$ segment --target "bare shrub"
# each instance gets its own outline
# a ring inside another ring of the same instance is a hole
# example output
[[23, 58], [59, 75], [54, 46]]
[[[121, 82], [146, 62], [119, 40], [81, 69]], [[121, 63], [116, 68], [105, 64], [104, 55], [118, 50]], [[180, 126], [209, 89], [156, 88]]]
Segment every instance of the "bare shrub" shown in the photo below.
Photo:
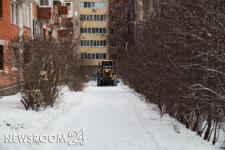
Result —
[[76, 42], [70, 42], [73, 40], [62, 40], [60, 41], [52, 39], [20, 39], [12, 41], [14, 49], [14, 53], [16, 57], [17, 62], [21, 80], [24, 84], [24, 88], [22, 92], [24, 96], [22, 101], [26, 109], [32, 109], [37, 110], [41, 107], [53, 106], [55, 101], [58, 96], [59, 90], [58, 86], [64, 84], [68, 84], [72, 82], [74, 85], [82, 87], [83, 81], [84, 81], [81, 63]]

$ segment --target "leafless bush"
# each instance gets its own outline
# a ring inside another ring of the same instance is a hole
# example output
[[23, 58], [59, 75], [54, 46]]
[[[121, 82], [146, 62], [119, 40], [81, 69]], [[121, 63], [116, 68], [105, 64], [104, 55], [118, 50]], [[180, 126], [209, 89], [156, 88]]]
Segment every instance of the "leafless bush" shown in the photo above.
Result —
[[[224, 118], [225, 108], [225, 70], [224, 66], [225, 60], [224, 54], [225, 46], [225, 17], [223, 5], [225, 4], [224, 0], [217, 1], [203, 0], [199, 1], [193, 0], [151, 0], [155, 12], [152, 16], [149, 7], [150, 0], [143, 0], [143, 6], [144, 14], [151, 14], [145, 16], [143, 21], [136, 21], [134, 24], [138, 23], [133, 32], [127, 32], [127, 37], [133, 36], [135, 40], [130, 46], [127, 51], [121, 53], [118, 69], [120, 76], [132, 87], [146, 96], [150, 102], [157, 104], [162, 114], [167, 113], [204, 138], [205, 140], [210, 141], [214, 144], [217, 142], [219, 133], [218, 127]], [[136, 5], [136, 3], [129, 3], [129, 5]], [[132, 15], [137, 16], [135, 10]], [[132, 20], [127, 25], [132, 24]], [[135, 33], [134, 35], [129, 33]]]
[[71, 82], [74, 87], [82, 87], [84, 76], [78, 51], [76, 42], [71, 42], [71, 40], [66, 40], [60, 41], [52, 39], [47, 40], [45, 39], [20, 39], [12, 41], [13, 53], [16, 58], [21, 80], [24, 84], [23, 94], [23, 98], [22, 102], [26, 109], [32, 109], [37, 110], [41, 107], [53, 106], [55, 101], [58, 96], [59, 90], [58, 86], [64, 84], [70, 85]]

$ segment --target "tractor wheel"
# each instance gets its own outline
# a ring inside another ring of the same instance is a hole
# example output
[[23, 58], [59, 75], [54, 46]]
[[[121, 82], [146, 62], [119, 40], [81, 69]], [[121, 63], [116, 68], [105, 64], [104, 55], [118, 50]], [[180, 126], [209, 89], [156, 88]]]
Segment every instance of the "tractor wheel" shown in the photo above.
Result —
[[113, 80], [113, 86], [117, 86], [117, 80]]
[[97, 79], [97, 86], [101, 86], [101, 80]]

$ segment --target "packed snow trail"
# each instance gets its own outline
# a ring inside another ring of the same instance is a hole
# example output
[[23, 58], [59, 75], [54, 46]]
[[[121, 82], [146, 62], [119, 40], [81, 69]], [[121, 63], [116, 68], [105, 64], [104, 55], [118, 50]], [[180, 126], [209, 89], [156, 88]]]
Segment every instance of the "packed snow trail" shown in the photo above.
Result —
[[[0, 101], [0, 134], [0, 150], [16, 149], [19, 150], [68, 150], [72, 149], [85, 150], [212, 150], [217, 148], [207, 143], [190, 131], [185, 128], [174, 120], [166, 116], [164, 118], [160, 118], [155, 106], [145, 104], [139, 95], [135, 94], [132, 90], [122, 84], [116, 87], [97, 87], [95, 82], [90, 82], [85, 89], [84, 92], [71, 92], [68, 88], [64, 88], [58, 102], [54, 108], [48, 108], [47, 110], [39, 112], [29, 111], [27, 112], [23, 110], [19, 103], [13, 104], [9, 106], [6, 103], [7, 99], [11, 104], [13, 99], [9, 97]], [[4, 138], [3, 134], [16, 133], [46, 135], [63, 135], [67, 136], [71, 131], [75, 131], [79, 132], [83, 128], [84, 141], [83, 145], [68, 145], [68, 143], [48, 143], [23, 144], [13, 143], [15, 144], [4, 143]], [[178, 128], [180, 133], [175, 132], [174, 127]], [[1, 110], [1, 103], [6, 106]], [[14, 117], [17, 113], [19, 117]], [[2, 116], [8, 114], [8, 116]], [[9, 109], [14, 109], [14, 111]], [[9, 107], [8, 109], [4, 108]]]
[[[52, 125], [57, 124], [52, 133], [57, 133], [57, 131], [64, 130], [62, 133], [67, 133], [70, 131], [67, 129], [74, 129], [79, 131], [80, 129], [84, 128], [84, 134], [85, 138], [83, 146], [76, 147], [76, 149], [105, 150], [115, 150], [119, 149], [124, 150], [157, 150], [157, 146], [155, 142], [150, 140], [148, 136], [143, 129], [141, 123], [137, 117], [132, 105], [129, 101], [129, 99], [126, 95], [127, 91], [122, 88], [110, 87], [97, 87], [93, 84], [85, 90], [85, 94], [84, 98], [76, 108], [75, 106], [72, 112], [65, 114], [70, 116], [59, 118], [61, 119], [52, 123]], [[54, 145], [47, 144], [45, 149], [54, 149]], [[62, 150], [63, 149], [67, 148], [67, 145], [60, 145]], [[69, 147], [72, 149], [75, 147]]]

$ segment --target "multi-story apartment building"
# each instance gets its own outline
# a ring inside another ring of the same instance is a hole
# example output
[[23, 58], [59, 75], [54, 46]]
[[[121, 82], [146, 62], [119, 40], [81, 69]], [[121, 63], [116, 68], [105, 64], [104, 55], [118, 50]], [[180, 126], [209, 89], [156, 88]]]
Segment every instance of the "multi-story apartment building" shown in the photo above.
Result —
[[88, 66], [89, 66], [90, 70], [94, 69], [92, 73], [93, 77], [96, 75], [96, 68], [100, 61], [109, 58], [108, 49], [108, 12], [109, 14], [108, 7], [108, 0], [80, 0], [80, 34], [80, 46], [81, 58], [84, 59], [84, 64]]
[[67, 18], [69, 18], [78, 19], [78, 20], [75, 21], [79, 21], [79, 8], [80, 5], [79, 0], [64, 0], [63, 3], [64, 6], [67, 6], [68, 10], [68, 13]]
[[73, 39], [74, 41], [79, 40], [80, 31], [79, 16], [79, 0], [64, 0], [63, 2], [63, 6], [66, 6], [68, 10], [68, 12], [66, 16], [65, 15], [62, 21], [63, 26], [69, 29], [70, 34], [74, 35], [73, 36]]
[[[75, 40], [79, 40], [80, 44], [79, 48], [81, 57], [84, 61], [84, 65], [88, 66], [91, 69], [93, 69], [92, 75], [95, 75], [97, 66], [100, 61], [113, 58], [109, 56], [109, 48], [115, 49], [115, 42], [108, 42], [113, 40], [109, 38], [109, 33], [114, 34], [116, 29], [110, 25], [109, 18], [111, 18], [109, 15], [109, 0], [0, 0], [0, 96], [4, 90], [12, 87], [16, 87], [17, 81], [16, 69], [9, 57], [8, 45], [11, 39], [23, 36], [30, 38], [51, 38], [62, 39], [72, 35]], [[119, 15], [117, 13], [116, 19]]]
[[67, 6], [62, 5], [61, 1], [57, 0], [0, 0], [0, 96], [3, 95], [9, 94], [14, 92], [18, 89], [19, 83], [17, 68], [14, 65], [13, 60], [10, 55], [9, 44], [12, 39], [20, 37], [33, 38], [58, 38], [65, 37], [69, 34], [69, 30], [68, 26], [64, 27], [62, 19], [68, 16], [67, 10], [68, 12]]
[[65, 19], [68, 17], [68, 7], [64, 5], [63, 6], [62, 0], [40, 0], [38, 1], [37, 12], [37, 20], [35, 20], [35, 24], [34, 28], [37, 26], [37, 29], [34, 29], [36, 31], [40, 30], [40, 31], [36, 33], [36, 37], [40, 37], [46, 39], [53, 38], [58, 39], [63, 38], [69, 35], [68, 26], [65, 25], [69, 22]]
[[35, 10], [36, 9], [35, 5], [36, 5], [34, 0], [29, 1], [21, 0], [0, 0], [0, 96], [3, 91], [4, 91], [10, 87], [15, 88], [16, 88], [17, 77], [15, 74], [15, 68], [13, 62], [10, 58], [9, 51], [9, 45], [8, 47], [10, 40], [11, 40], [20, 36], [29, 37], [31, 37], [33, 32], [34, 32], [33, 27], [33, 19], [36, 15]]

